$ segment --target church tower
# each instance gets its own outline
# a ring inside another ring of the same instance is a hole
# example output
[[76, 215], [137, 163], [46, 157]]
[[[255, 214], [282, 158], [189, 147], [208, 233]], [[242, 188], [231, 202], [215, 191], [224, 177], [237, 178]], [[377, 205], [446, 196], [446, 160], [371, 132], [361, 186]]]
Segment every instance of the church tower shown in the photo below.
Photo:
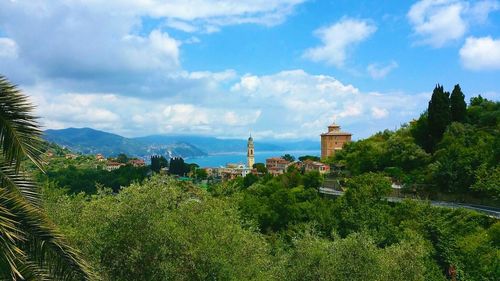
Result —
[[247, 149], [247, 164], [249, 168], [252, 168], [255, 162], [254, 153], [254, 144], [253, 139], [251, 136], [248, 138]]

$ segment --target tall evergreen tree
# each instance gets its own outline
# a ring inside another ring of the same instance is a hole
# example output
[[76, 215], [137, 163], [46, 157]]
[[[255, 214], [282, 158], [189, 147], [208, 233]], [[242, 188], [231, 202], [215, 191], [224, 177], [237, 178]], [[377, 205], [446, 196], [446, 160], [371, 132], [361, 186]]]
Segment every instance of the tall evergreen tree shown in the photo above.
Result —
[[436, 144], [440, 141], [447, 127], [451, 122], [451, 120], [449, 94], [448, 92], [444, 92], [444, 87], [438, 84], [435, 88], [428, 106], [428, 123], [429, 135], [431, 139], [432, 147], [434, 148]]
[[466, 117], [466, 110], [467, 106], [465, 101], [465, 97], [458, 83], [454, 88], [451, 94], [450, 99], [451, 121], [456, 122], [464, 122]]

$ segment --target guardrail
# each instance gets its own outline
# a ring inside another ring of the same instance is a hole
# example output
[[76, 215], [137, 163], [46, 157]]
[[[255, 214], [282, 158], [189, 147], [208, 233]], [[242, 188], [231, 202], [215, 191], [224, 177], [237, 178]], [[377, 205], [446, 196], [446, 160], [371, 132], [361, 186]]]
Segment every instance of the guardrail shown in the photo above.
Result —
[[[429, 202], [431, 205], [440, 207], [451, 208], [463, 208], [473, 210], [484, 213], [489, 216], [500, 220], [500, 209], [494, 207], [471, 204], [460, 203], [456, 203], [441, 201], [430, 201], [415, 199], [396, 197], [385, 197], [390, 202], [400, 202], [406, 199], [415, 200], [425, 202]], [[344, 192], [336, 190], [330, 188], [320, 187], [319, 189], [319, 193], [327, 195], [337, 196], [341, 196]]]

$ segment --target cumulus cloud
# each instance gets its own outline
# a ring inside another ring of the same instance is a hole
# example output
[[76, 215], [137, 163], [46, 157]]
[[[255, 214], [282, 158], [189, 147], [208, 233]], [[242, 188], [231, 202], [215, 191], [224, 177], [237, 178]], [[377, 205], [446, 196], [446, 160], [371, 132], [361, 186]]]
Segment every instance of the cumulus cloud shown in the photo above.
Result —
[[484, 23], [487, 19], [490, 12], [500, 9], [497, 1], [488, 0], [482, 1], [443, 0], [421, 0], [411, 6], [407, 16], [416, 36], [419, 38], [417, 43], [431, 46], [437, 48], [442, 47], [449, 43], [461, 39], [467, 32], [471, 23]]
[[489, 36], [485, 37], [478, 38], [472, 37], [467, 38], [465, 43], [463, 47], [459, 51], [461, 61], [464, 67], [468, 69], [477, 71], [482, 70], [493, 70], [500, 69], [500, 39], [494, 39]]
[[343, 66], [348, 56], [348, 50], [357, 44], [365, 40], [376, 31], [377, 27], [368, 21], [348, 18], [344, 18], [335, 24], [317, 29], [314, 33], [322, 42], [320, 46], [308, 49], [304, 52], [303, 57], [315, 62], [324, 62], [329, 65], [340, 67]]
[[[41, 79], [57, 79], [61, 83], [82, 90], [124, 92], [154, 96], [165, 95], [165, 82], [183, 71], [182, 66], [181, 48], [183, 43], [188, 44], [196, 43], [201, 40], [195, 35], [183, 41], [173, 37], [170, 28], [189, 32], [215, 32], [228, 25], [250, 23], [271, 26], [282, 23], [303, 0], [262, 0], [232, 1], [228, 0], [162, 1], [137, 1], [127, 0], [95, 1], [50, 1], [34, 0], [32, 1], [4, 1], [0, 10], [0, 33], [9, 38], [2, 38], [0, 48], [2, 58], [8, 56], [12, 59], [17, 59], [16, 63], [0, 64], [0, 71], [19, 82], [26, 83], [34, 77]], [[173, 82], [181, 85], [185, 82]]]
[[381, 119], [387, 117], [389, 114], [388, 110], [387, 110], [383, 108], [376, 107], [372, 107], [371, 112], [372, 117], [376, 119]]
[[388, 64], [382, 65], [384, 64], [376, 64], [378, 63], [371, 64], [367, 66], [367, 71], [370, 76], [374, 79], [382, 79], [386, 77], [389, 73], [398, 67], [398, 64], [394, 61], [393, 61]]
[[[313, 75], [299, 69], [279, 72], [269, 75], [241, 75], [227, 87], [220, 87], [221, 83], [229, 83], [223, 79], [215, 83], [219, 85], [208, 97], [212, 102], [205, 100], [204, 95], [198, 98], [186, 99], [181, 91], [177, 95], [155, 99], [144, 99], [112, 93], [61, 92], [54, 89], [52, 85], [40, 85], [25, 89], [31, 96], [46, 128], [81, 127], [92, 127], [130, 136], [164, 133], [179, 133], [228, 137], [246, 137], [250, 131], [257, 138], [301, 138], [316, 139], [325, 129], [328, 124], [335, 120], [358, 137], [365, 137], [379, 130], [391, 128], [418, 116], [425, 108], [430, 94], [409, 95], [402, 93], [363, 93], [354, 85], [345, 84], [331, 76], [323, 75]], [[251, 94], [242, 86], [249, 76], [259, 83], [251, 85]]]

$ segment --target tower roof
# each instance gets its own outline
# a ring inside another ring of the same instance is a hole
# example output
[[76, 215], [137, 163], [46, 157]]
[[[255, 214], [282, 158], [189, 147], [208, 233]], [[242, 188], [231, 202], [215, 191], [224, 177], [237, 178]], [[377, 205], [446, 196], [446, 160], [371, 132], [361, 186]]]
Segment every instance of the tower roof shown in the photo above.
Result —
[[332, 124], [328, 126], [328, 132], [321, 134], [321, 136], [329, 136], [327, 135], [334, 136], [350, 136], [353, 134], [346, 132], [342, 132], [340, 129], [340, 125], [335, 124], [337, 123], [332, 123]]

